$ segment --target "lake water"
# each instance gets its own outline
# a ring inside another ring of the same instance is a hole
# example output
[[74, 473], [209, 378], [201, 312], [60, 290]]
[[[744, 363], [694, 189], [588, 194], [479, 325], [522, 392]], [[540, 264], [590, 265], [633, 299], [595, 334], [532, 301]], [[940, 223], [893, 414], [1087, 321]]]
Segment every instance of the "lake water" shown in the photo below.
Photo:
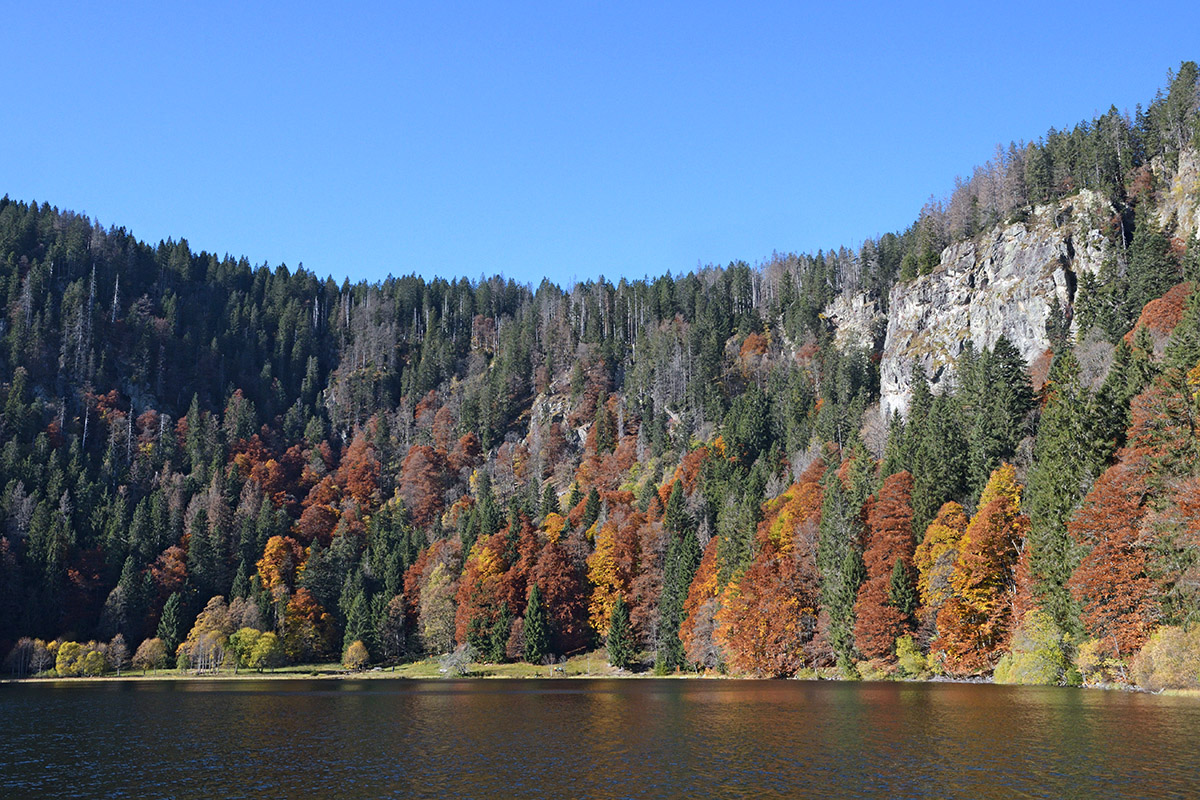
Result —
[[7, 798], [546, 797], [774, 797], [1151, 798], [1200, 796], [1200, 700], [1090, 690], [1000, 687], [992, 685], [692, 680], [541, 680], [410, 681], [376, 679], [342, 682], [311, 680], [0, 684], [0, 796]]

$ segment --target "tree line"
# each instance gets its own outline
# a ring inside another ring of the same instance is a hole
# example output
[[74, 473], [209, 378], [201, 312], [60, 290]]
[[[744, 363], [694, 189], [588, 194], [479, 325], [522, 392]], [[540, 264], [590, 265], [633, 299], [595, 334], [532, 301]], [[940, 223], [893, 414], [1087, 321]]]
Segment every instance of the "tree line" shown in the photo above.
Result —
[[[257, 668], [354, 656], [355, 663], [393, 663], [468, 645], [487, 659], [549, 660], [603, 644], [623, 666], [790, 675], [804, 669], [1030, 673], [1029, 663], [1054, 662], [1056, 681], [1123, 670], [1161, 628], [1185, 632], [1194, 620], [1195, 420], [1199, 247], [1155, 214], [1173, 168], [1195, 153], [1197, 70], [1189, 61], [1168, 76], [1168, 89], [1131, 119], [1117, 113], [1003, 152], [907, 230], [846, 248], [639, 280], [530, 287], [503, 280], [397, 278], [353, 285], [191, 250], [185, 240], [146, 245], [127, 233], [45, 205], [0, 199], [1, 374], [0, 645], [19, 674], [53, 667], [68, 675], [126, 665]], [[1008, 341], [962, 355], [956, 387], [936, 396], [918, 374], [908, 417], [887, 419], [878, 412], [880, 346], [838, 348], [822, 309], [841, 293], [862, 291], [884, 303], [892, 285], [933, 269], [943, 246], [1083, 189], [1104, 193], [1118, 213], [1103, 228], [1116, 244], [1112, 263], [1045, 322], [1053, 347], [1041, 364], [1026, 365]], [[1108, 607], [1097, 587], [1119, 578], [1132, 606]]]

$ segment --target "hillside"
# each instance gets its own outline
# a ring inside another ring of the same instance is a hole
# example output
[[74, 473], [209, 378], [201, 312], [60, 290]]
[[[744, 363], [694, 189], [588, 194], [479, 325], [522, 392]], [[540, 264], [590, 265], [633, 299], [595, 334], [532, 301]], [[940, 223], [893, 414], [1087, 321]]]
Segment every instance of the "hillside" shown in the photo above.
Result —
[[1117, 112], [998, 152], [943, 202], [930, 202], [910, 229], [844, 248], [643, 280], [529, 287], [499, 278], [425, 281], [413, 276], [353, 285], [191, 250], [184, 239], [153, 244], [45, 204], [0, 200], [0, 397], [0, 652], [21, 676], [53, 665], [62, 675], [101, 671], [137, 650], [144, 664], [171, 659], [198, 668], [340, 658], [385, 664], [470, 646], [482, 659], [545, 661], [605, 642], [632, 665], [784, 676], [803, 671], [972, 675], [1045, 682], [1125, 679], [1158, 648], [1200, 661], [1194, 574], [1200, 525], [1200, 249], [1200, 80], [1189, 61], [1134, 118]]

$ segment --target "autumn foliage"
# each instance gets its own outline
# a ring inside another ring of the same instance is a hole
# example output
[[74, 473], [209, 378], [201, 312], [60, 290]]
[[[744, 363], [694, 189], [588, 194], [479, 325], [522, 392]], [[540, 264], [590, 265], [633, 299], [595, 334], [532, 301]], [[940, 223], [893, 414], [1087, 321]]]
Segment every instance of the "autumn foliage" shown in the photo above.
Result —
[[1020, 508], [1021, 487], [1016, 481], [1015, 468], [1005, 463], [993, 472], [980, 498], [980, 508], [972, 520], [961, 542], [959, 555], [950, 580], [952, 594], [937, 615], [938, 636], [933, 645], [948, 672], [961, 675], [983, 672], [993, 668], [1007, 646], [1014, 624], [1012, 603], [1016, 588], [1016, 567], [1030, 523]]
[[1085, 555], [1068, 583], [1071, 593], [1082, 609], [1082, 621], [1089, 635], [1098, 639], [1107, 651], [1123, 657], [1136, 652], [1145, 642], [1155, 621], [1154, 585], [1147, 573], [1147, 548], [1139, 528], [1146, 512], [1144, 505], [1147, 495], [1144, 463], [1135, 457], [1110, 467], [1097, 481], [1067, 526], [1074, 541], [1085, 550]]
[[912, 618], [908, 611], [897, 607], [888, 597], [895, 565], [899, 561], [905, 573], [911, 575], [913, 564], [912, 509], [911, 505], [912, 477], [907, 471], [888, 476], [880, 490], [877, 501], [871, 505], [867, 521], [867, 539], [863, 555], [867, 577], [859, 588], [855, 608], [856, 621], [855, 632], [857, 648], [866, 659], [891, 656], [896, 638], [911, 629]]
[[822, 467], [803, 474], [804, 482], [793, 485], [782, 497], [767, 506], [768, 515], [759, 526], [756, 536], [759, 552], [740, 579], [727, 585], [721, 595], [720, 606], [716, 613], [717, 636], [730, 666], [739, 671], [766, 676], [788, 676], [804, 665], [808, 657], [806, 649], [816, 632], [818, 597], [818, 575], [815, 561], [818, 517], [821, 505], [820, 479]]

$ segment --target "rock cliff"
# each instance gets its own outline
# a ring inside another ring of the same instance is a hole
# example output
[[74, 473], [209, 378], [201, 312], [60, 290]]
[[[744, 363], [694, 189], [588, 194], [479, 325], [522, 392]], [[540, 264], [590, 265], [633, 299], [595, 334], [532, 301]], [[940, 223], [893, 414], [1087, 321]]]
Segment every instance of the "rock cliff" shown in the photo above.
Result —
[[[1098, 271], [1108, 246], [1099, 228], [1115, 212], [1100, 195], [1085, 191], [1061, 203], [1041, 206], [1024, 222], [998, 226], [972, 240], [957, 243], [943, 250], [939, 266], [929, 274], [891, 289], [881, 361], [881, 403], [886, 414], [907, 412], [914, 366], [922, 365], [935, 390], [953, 385], [956, 360], [969, 339], [978, 348], [990, 347], [1004, 334], [1031, 364], [1049, 348], [1044, 324], [1055, 298], [1063, 309], [1071, 309], [1079, 274]], [[837, 328], [838, 343], [870, 345], [883, 320], [876, 303], [860, 295], [840, 298], [826, 309], [826, 316]]]

